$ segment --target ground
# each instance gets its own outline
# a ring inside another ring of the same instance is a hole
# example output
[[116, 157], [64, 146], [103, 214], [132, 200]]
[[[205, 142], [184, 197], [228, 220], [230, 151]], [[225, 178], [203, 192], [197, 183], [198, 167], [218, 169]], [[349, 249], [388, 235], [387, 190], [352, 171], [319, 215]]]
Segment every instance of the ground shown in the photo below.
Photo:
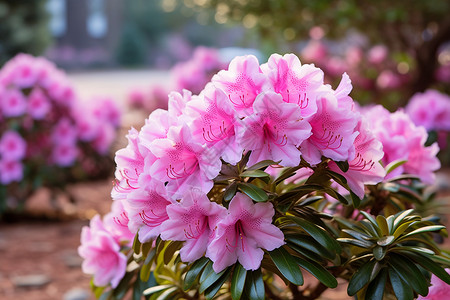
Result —
[[[61, 216], [66, 215], [73, 218], [65, 221], [43, 221], [42, 217], [49, 219], [55, 219], [54, 209], [47, 201], [47, 191], [42, 190], [28, 202], [28, 208], [36, 214], [39, 218], [7, 224], [0, 222], [0, 299], [5, 300], [30, 299], [35, 300], [63, 299], [68, 300], [94, 299], [89, 287], [90, 277], [81, 272], [81, 260], [76, 253], [79, 245], [81, 227], [88, 225], [88, 219], [97, 213], [104, 214], [109, 211], [111, 202], [110, 193], [112, 186], [112, 178], [99, 182], [87, 183], [70, 186], [69, 190], [77, 200], [75, 206], [62, 199], [58, 202]], [[99, 95], [106, 95], [114, 97], [124, 106], [124, 101], [127, 90], [131, 87], [138, 86], [146, 87], [152, 82], [166, 82], [167, 73], [134, 71], [132, 72], [121, 72], [72, 74], [71, 77], [82, 96]], [[129, 113], [125, 115], [125, 124], [119, 136], [118, 149], [125, 144], [125, 132], [132, 125], [138, 128], [143, 122], [145, 114]], [[344, 284], [336, 291], [329, 291], [324, 294], [322, 299], [342, 300], [351, 298], [346, 295]], [[448, 189], [449, 175], [439, 177], [442, 182]], [[22, 285], [37, 285], [31, 288]], [[31, 278], [27, 275], [39, 275]]]

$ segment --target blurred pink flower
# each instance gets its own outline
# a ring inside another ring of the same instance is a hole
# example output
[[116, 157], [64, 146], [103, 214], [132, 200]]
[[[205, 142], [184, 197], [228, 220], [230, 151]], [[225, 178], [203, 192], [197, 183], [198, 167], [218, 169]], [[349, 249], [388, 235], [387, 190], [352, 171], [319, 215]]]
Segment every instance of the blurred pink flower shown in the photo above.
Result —
[[37, 88], [34, 88], [28, 97], [28, 112], [32, 118], [36, 120], [40, 120], [44, 119], [47, 114], [51, 109], [51, 104], [49, 100], [41, 89]]
[[52, 162], [62, 167], [68, 167], [74, 164], [76, 160], [79, 153], [78, 149], [75, 144], [71, 143], [66, 143], [64, 144], [59, 144], [55, 145], [52, 149]]
[[15, 181], [20, 181], [23, 177], [23, 166], [21, 162], [16, 160], [8, 160], [4, 158], [0, 158], [0, 183], [5, 184], [5, 185]]
[[423, 93], [416, 93], [409, 101], [405, 109], [406, 112], [412, 120], [417, 126], [424, 126], [428, 131], [433, 130], [441, 130], [450, 131], [450, 96], [439, 92], [435, 90], [428, 90]]
[[386, 46], [382, 45], [376, 45], [369, 49], [367, 56], [369, 63], [376, 65], [383, 63], [387, 58], [388, 56], [388, 49]]
[[0, 139], [0, 155], [3, 159], [12, 160], [20, 160], [25, 157], [27, 145], [25, 140], [17, 132], [12, 130], [9, 130], [4, 132]]
[[15, 89], [5, 89], [2, 94], [0, 100], [0, 109], [4, 117], [15, 117], [22, 116], [26, 112], [27, 108], [27, 102], [25, 97], [19, 90]]

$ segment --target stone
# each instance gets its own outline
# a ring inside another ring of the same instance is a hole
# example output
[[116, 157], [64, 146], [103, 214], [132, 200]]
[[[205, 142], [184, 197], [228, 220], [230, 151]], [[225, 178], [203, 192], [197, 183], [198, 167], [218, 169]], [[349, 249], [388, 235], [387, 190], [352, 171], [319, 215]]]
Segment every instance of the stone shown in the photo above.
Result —
[[40, 287], [45, 285], [51, 281], [51, 280], [47, 275], [41, 274], [32, 274], [34, 275], [29, 275], [17, 276], [13, 277], [12, 280], [13, 284], [17, 287]]
[[63, 299], [64, 300], [88, 300], [90, 297], [90, 292], [84, 289], [80, 288], [73, 288], [64, 294]]

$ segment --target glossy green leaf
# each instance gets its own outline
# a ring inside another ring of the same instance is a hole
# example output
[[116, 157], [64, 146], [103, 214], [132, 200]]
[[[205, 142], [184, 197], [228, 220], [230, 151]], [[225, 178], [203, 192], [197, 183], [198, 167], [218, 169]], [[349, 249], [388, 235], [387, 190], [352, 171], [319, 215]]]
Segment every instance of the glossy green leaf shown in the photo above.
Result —
[[237, 263], [236, 263], [234, 268], [232, 277], [230, 290], [232, 299], [234, 300], [238, 300], [241, 298], [244, 288], [247, 272], [241, 264]]
[[184, 281], [183, 288], [185, 291], [190, 289], [192, 287], [199, 275], [205, 267], [210, 261], [209, 259], [205, 257], [201, 257], [201, 258], [194, 262], [187, 272], [185, 276]]
[[164, 300], [169, 299], [171, 300], [176, 298], [173, 294], [178, 291], [178, 287], [174, 286], [172, 287], [167, 289], [156, 298], [156, 300]]
[[376, 218], [376, 222], [381, 230], [383, 235], [388, 236], [389, 234], [389, 229], [387, 221], [385, 217], [381, 215], [378, 215]]
[[408, 161], [406, 160], [399, 159], [399, 160], [392, 161], [392, 162], [388, 164], [385, 168], [386, 174], [387, 175], [393, 171], [397, 168], [406, 163]]
[[305, 260], [298, 257], [294, 257], [294, 258], [298, 265], [305, 269], [325, 285], [330, 288], [334, 288], [337, 287], [337, 282], [336, 278], [323, 267], [320, 265], [314, 262]]
[[302, 247], [308, 250], [318, 254], [330, 260], [334, 259], [336, 255], [333, 251], [330, 251], [319, 243], [316, 240], [309, 236], [296, 234], [286, 234], [285, 237], [286, 241], [288, 241], [300, 247]]
[[294, 284], [297, 285], [303, 285], [303, 277], [300, 269], [297, 265], [296, 261], [292, 255], [287, 252], [283, 247], [281, 247], [269, 252], [271, 258], [284, 277]]
[[235, 195], [237, 191], [237, 184], [235, 181], [228, 186], [227, 187], [224, 192], [224, 196], [223, 196], [225, 201], [230, 201]]
[[342, 232], [344, 232], [349, 235], [359, 240], [365, 240], [367, 241], [371, 239], [371, 236], [368, 235], [364, 233], [357, 231], [349, 229], [342, 229]]
[[342, 186], [347, 187], [347, 179], [342, 175], [333, 171], [329, 170], [327, 170], [326, 173], [335, 181]]
[[138, 238], [138, 234], [137, 232], [134, 238], [133, 245], [132, 247], [135, 254], [139, 254], [141, 251], [141, 244]]
[[270, 176], [269, 174], [263, 171], [259, 170], [246, 170], [240, 174], [240, 177], [250, 177], [255, 178], [266, 177]]
[[397, 228], [407, 216], [409, 216], [414, 210], [412, 209], [410, 209], [402, 212], [395, 218], [394, 223], [394, 228]]
[[395, 239], [395, 236], [389, 235], [388, 236], [384, 236], [377, 240], [377, 244], [380, 246], [387, 246], [393, 243]]
[[151, 287], [145, 290], [144, 290], [143, 294], [144, 296], [148, 296], [153, 294], [156, 293], [161, 292], [173, 286], [172, 284], [168, 284], [166, 285], [159, 285]]
[[263, 160], [253, 165], [246, 169], [249, 170], [256, 170], [267, 167], [273, 165], [278, 165], [281, 161], [276, 162], [272, 160]]
[[279, 175], [274, 181], [275, 186], [276, 185], [288, 178], [292, 176], [296, 173], [297, 170], [301, 168], [301, 166], [296, 166], [298, 167], [292, 167], [283, 169]]
[[369, 300], [382, 300], [383, 298], [388, 273], [386, 269], [384, 267], [375, 278], [374, 280], [370, 282], [366, 291], [366, 299]]
[[201, 275], [200, 276], [199, 284], [200, 283], [199, 289], [198, 289], [200, 293], [204, 293], [203, 292], [217, 281], [218, 281], [223, 274], [228, 270], [228, 268], [224, 270], [219, 273], [214, 272], [212, 265], [214, 264], [210, 261], [206, 266]]
[[268, 196], [266, 192], [262, 189], [252, 184], [248, 183], [239, 183], [238, 186], [240, 190], [252, 199], [257, 202], [264, 202], [268, 200]]
[[164, 254], [164, 262], [167, 266], [174, 256], [174, 253], [182, 247], [183, 242], [179, 241], [172, 241], [165, 247]]
[[205, 296], [207, 300], [211, 300], [217, 293], [225, 282], [227, 281], [229, 277], [231, 272], [231, 268], [227, 268], [223, 274], [222, 274], [218, 280], [217, 280], [210, 286], [205, 290]]
[[366, 285], [367, 285], [370, 280], [372, 272], [376, 262], [375, 259], [364, 264], [354, 273], [349, 282], [347, 290], [348, 294], [348, 295], [353, 296]]
[[292, 216], [288, 216], [288, 218], [295, 222], [307, 232], [307, 233], [324, 247], [331, 250], [335, 252], [340, 252], [341, 249], [339, 244], [337, 243], [335, 239], [330, 236], [327, 231], [308, 221], [297, 217]]
[[264, 283], [261, 271], [261, 269], [258, 269], [254, 271], [247, 271], [247, 275], [245, 284], [244, 291], [245, 292], [247, 297], [252, 300], [264, 300], [265, 298], [265, 292]]
[[372, 250], [372, 252], [376, 260], [380, 261], [385, 257], [386, 253], [386, 248], [385, 248], [381, 246], [377, 245]]
[[407, 253], [408, 257], [424, 268], [428, 270], [434, 274], [439, 278], [448, 284], [450, 284], [450, 274], [448, 274], [444, 268], [431, 259], [432, 256], [422, 255], [418, 253]]
[[341, 243], [344, 243], [352, 245], [363, 248], [370, 248], [374, 245], [372, 243], [367, 241], [354, 239], [352, 238], [338, 238], [337, 241]]
[[430, 225], [432, 226], [427, 226], [419, 228], [409, 233], [402, 236], [398, 239], [398, 241], [406, 239], [411, 236], [418, 234], [436, 231], [443, 229], [445, 229], [445, 226], [441, 225]]
[[418, 293], [425, 296], [428, 292], [428, 288], [427, 281], [415, 264], [412, 261], [401, 255], [398, 255], [394, 253], [391, 253], [389, 263], [401, 278], [402, 280], [406, 282]]
[[398, 298], [396, 299], [407, 300], [412, 300], [414, 299], [414, 295], [413, 291], [409, 285], [403, 281], [397, 273], [391, 268], [389, 268], [389, 275], [390, 281], [396, 297]]

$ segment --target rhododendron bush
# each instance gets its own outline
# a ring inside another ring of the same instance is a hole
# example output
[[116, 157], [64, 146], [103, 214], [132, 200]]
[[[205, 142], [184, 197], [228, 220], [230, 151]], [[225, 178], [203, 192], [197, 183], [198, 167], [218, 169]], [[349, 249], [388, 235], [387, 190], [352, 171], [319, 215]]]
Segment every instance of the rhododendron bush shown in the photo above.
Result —
[[0, 214], [5, 210], [20, 208], [31, 194], [41, 186], [49, 187], [55, 191], [62, 189], [69, 182], [108, 176], [113, 164], [108, 155], [120, 121], [120, 112], [117, 106], [112, 100], [104, 98], [95, 98], [88, 102], [80, 101], [65, 74], [49, 61], [24, 54], [20, 54], [5, 64], [0, 73]]
[[[168, 110], [158, 109], [151, 113], [140, 132], [132, 128], [128, 134], [128, 146], [116, 153], [116, 168], [112, 211], [102, 219], [97, 216], [83, 229], [79, 253], [84, 259], [83, 270], [93, 276], [92, 286], [96, 296], [102, 299], [122, 299], [131, 289], [134, 299], [161, 299], [229, 299], [317, 299], [325, 289], [337, 287], [337, 277], [348, 281], [347, 293], [360, 299], [382, 299], [383, 295], [405, 299], [428, 295], [431, 275], [450, 284], [450, 277], [444, 269], [450, 262], [448, 255], [440, 249], [434, 238], [448, 233], [437, 216], [422, 216], [414, 209], [430, 199], [423, 183], [431, 183], [440, 164], [436, 156], [438, 145], [425, 146], [427, 135], [425, 128], [416, 126], [403, 111], [391, 113], [379, 106], [359, 111], [349, 95], [352, 88], [350, 79], [345, 73], [336, 89], [324, 83], [324, 72], [313, 65], [302, 64], [294, 54], [273, 55], [263, 65], [253, 56], [236, 57], [226, 70], [219, 71], [197, 96], [186, 90], [169, 94]], [[305, 284], [304, 272], [311, 273], [319, 281]]]

